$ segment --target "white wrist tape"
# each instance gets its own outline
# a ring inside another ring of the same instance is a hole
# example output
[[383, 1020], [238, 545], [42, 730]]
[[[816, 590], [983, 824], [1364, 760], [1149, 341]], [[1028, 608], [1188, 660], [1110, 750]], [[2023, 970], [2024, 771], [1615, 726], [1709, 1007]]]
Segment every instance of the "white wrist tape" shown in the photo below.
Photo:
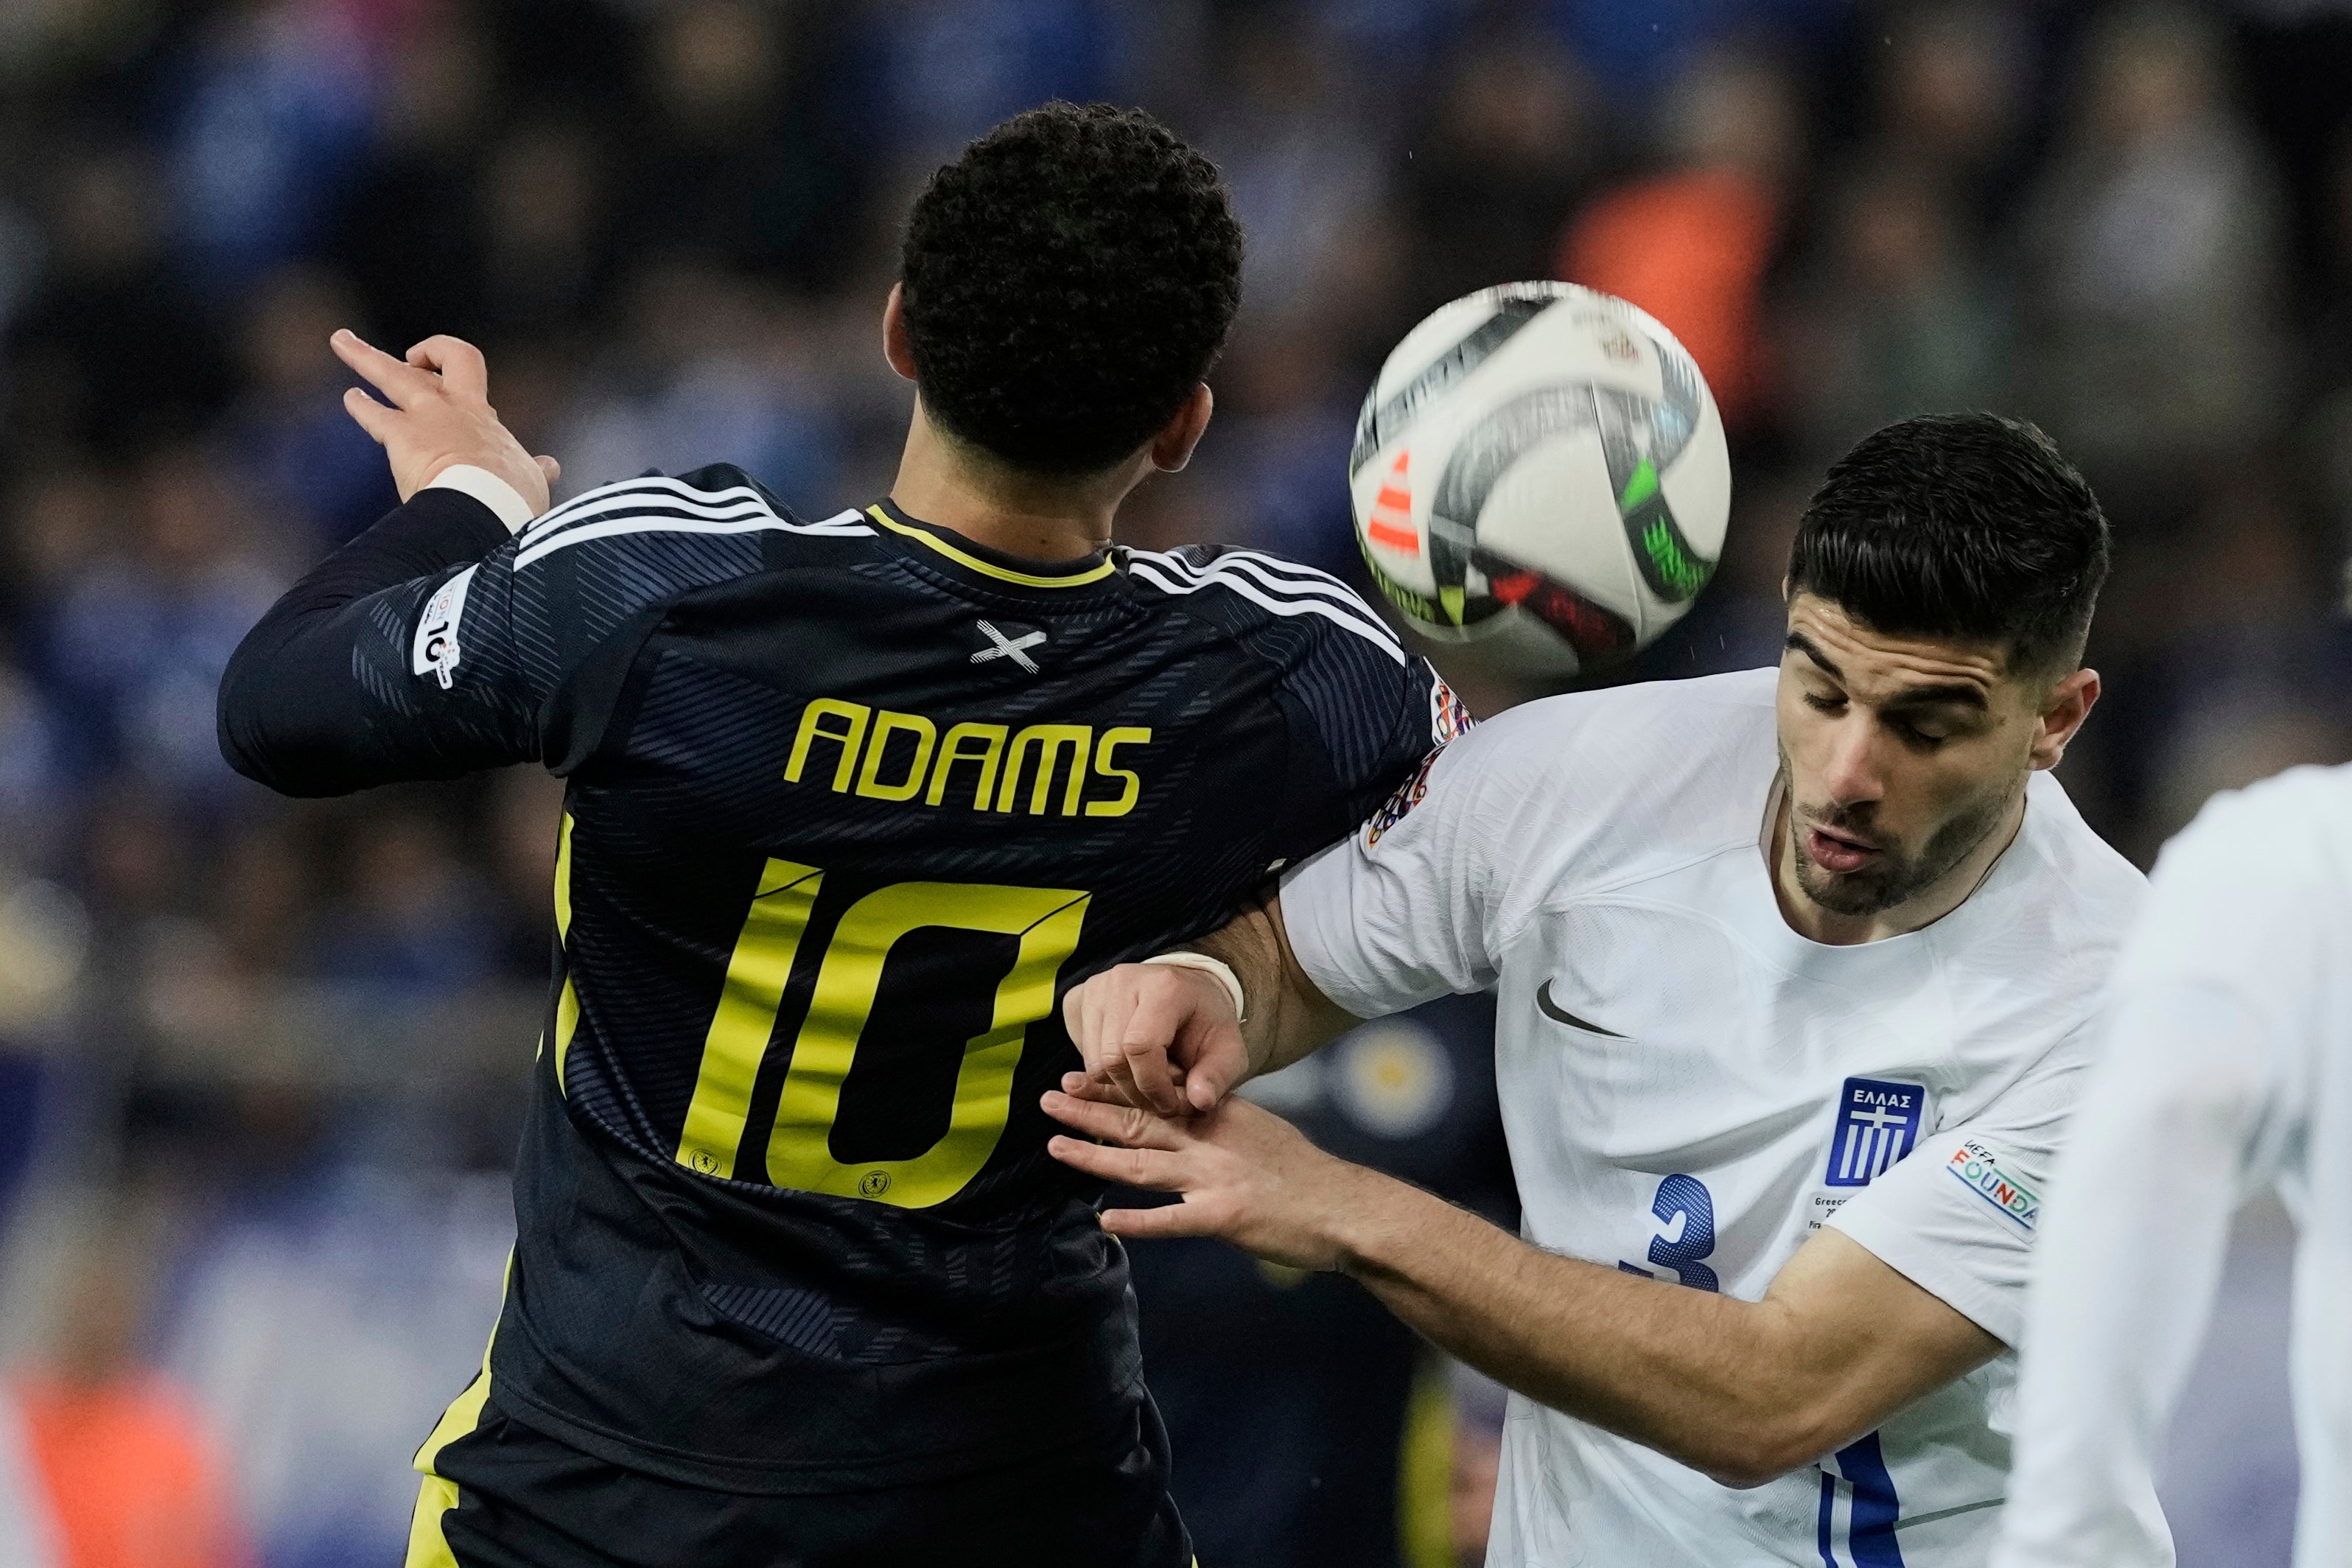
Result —
[[1197, 970], [1211, 975], [1222, 984], [1231, 999], [1238, 1022], [1246, 1021], [1246, 997], [1239, 978], [1229, 965], [1213, 956], [1196, 952], [1177, 951], [1156, 955], [1140, 961], [1148, 964], [1162, 964]]
[[488, 507], [510, 534], [517, 532], [535, 516], [529, 502], [504, 479], [477, 465], [455, 464], [441, 469], [423, 489], [450, 489], [468, 495]]

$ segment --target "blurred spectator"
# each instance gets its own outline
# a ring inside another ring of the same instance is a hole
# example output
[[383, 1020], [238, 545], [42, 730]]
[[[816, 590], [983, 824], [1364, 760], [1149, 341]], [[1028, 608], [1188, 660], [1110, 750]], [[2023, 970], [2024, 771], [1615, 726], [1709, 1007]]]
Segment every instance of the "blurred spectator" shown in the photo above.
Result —
[[135, 147], [61, 153], [50, 194], [43, 289], [16, 321], [5, 358], [7, 419], [20, 439], [31, 435], [50, 442], [97, 443], [111, 454], [131, 441], [179, 429], [218, 405], [231, 385], [226, 357], [214, 324], [166, 268], [163, 227], [163, 193], [148, 153]]
[[1542, 34], [1508, 34], [1457, 53], [1443, 65], [1429, 124], [1412, 139], [1401, 180], [1412, 237], [1412, 279], [1423, 309], [1494, 284], [1543, 276], [1549, 268], [1552, 239], [1601, 152], [1596, 144], [1601, 128], [1589, 100], [1590, 87], [1571, 59]]
[[[304, 559], [349, 539], [399, 502], [382, 450], [348, 416], [340, 395], [353, 380], [326, 346], [332, 331], [346, 326], [373, 335], [346, 279], [315, 267], [295, 266], [275, 274], [256, 289], [240, 342], [250, 390], [226, 415], [228, 450], [244, 472], [246, 502], [282, 520], [281, 526], [308, 532], [299, 553]], [[388, 352], [404, 353], [405, 342], [393, 344]]]
[[518, 338], [551, 338], [560, 343], [581, 328], [605, 301], [614, 259], [609, 249], [610, 195], [603, 170], [606, 155], [594, 131], [562, 118], [525, 123], [493, 144], [477, 187], [477, 213], [486, 236], [475, 321], [482, 336], [495, 342]]
[[37, 865], [52, 864], [68, 808], [66, 747], [58, 715], [10, 662], [0, 661], [0, 838], [21, 861]]
[[[398, 353], [436, 331], [477, 338], [485, 327], [479, 285], [485, 261], [481, 153], [490, 135], [496, 67], [488, 44], [467, 7], [453, 4], [425, 6], [391, 61], [391, 70], [376, 107], [375, 154], [355, 182], [328, 247], [367, 300], [390, 352]], [[323, 362], [323, 343], [311, 346]]]
[[2339, 604], [2352, 610], [2352, 119], [2348, 119], [2336, 142], [2323, 187], [2319, 226], [2324, 269], [2319, 284], [2320, 310], [2310, 338], [2306, 383], [2317, 405], [2305, 424], [2304, 448], [2315, 481], [2316, 498], [2326, 518], [2327, 542], [2341, 574]]
[[555, 438], [565, 461], [564, 489], [573, 491], [656, 468], [676, 473], [709, 462], [735, 462], [797, 507], [833, 510], [837, 485], [838, 439], [831, 412], [812, 393], [809, 375], [793, 374], [790, 309], [722, 276], [683, 263], [645, 274], [631, 299], [628, 334], [614, 348]]
[[2006, 302], [1980, 260], [1966, 248], [1962, 224], [1940, 184], [1916, 163], [1888, 162], [1860, 170], [1832, 204], [1822, 255], [1804, 279], [1782, 353], [1793, 417], [1808, 452], [1826, 464], [1874, 429], [1916, 414], [2000, 406], [2007, 403], [2011, 335]]
[[1207, 141], [1233, 192], [1235, 210], [1246, 233], [1243, 297], [1247, 315], [1264, 321], [1333, 304], [1325, 281], [1355, 223], [1381, 196], [1380, 149], [1370, 134], [1382, 118], [1343, 92], [1331, 51], [1283, 6], [1251, 11], [1223, 43], [1223, 70], [1231, 89]]
[[1359, 389], [1340, 377], [1349, 369], [1336, 333], [1311, 320], [1262, 323], [1235, 350], [1219, 373], [1222, 422], [1204, 465], [1223, 482], [1223, 514], [1214, 524], [1223, 537], [1277, 552], [1343, 576], [1352, 571], [1357, 553], [1344, 465], [1332, 465], [1328, 454], [1351, 440]]
[[1549, 0], [1545, 8], [1581, 58], [1588, 61], [1605, 91], [1636, 111], [1652, 93], [1681, 73], [1711, 47], [1731, 39], [1771, 37], [1789, 47], [1822, 36], [1843, 8], [1832, 0]]
[[277, 585], [242, 528], [247, 513], [211, 454], [196, 445], [177, 445], [158, 450], [139, 468], [124, 548], [101, 553], [73, 574], [37, 635], [35, 676], [71, 718], [68, 737], [75, 763], [85, 771], [124, 765], [152, 784], [195, 801], [211, 801], [245, 787], [222, 763], [214, 732], [213, 695], [234, 646], [273, 599]]
[[2210, 20], [2184, 9], [2137, 7], [2111, 16], [2094, 37], [2083, 67], [2067, 137], [2027, 213], [2023, 369], [2032, 402], [2124, 523], [2178, 516], [2200, 479], [2228, 477], [2274, 419], [2285, 384], [2274, 320], [2279, 301], [2277, 218], [2272, 180], [2248, 132], [2229, 101], [2224, 41]]
[[899, 0], [866, 9], [856, 89], [835, 111], [853, 111], [873, 128], [882, 150], [908, 168], [927, 170], [1002, 118], [1053, 98], [1086, 102], [1113, 92], [1125, 9], [1103, 0]]
[[373, 84], [365, 36], [355, 24], [357, 8], [317, 0], [233, 0], [211, 17], [197, 46], [184, 59], [170, 130], [169, 157], [182, 267], [215, 298], [226, 297], [308, 248], [332, 214], [335, 195], [352, 180], [369, 137]]
[[1765, 369], [1760, 307], [1766, 273], [1775, 253], [1803, 148], [1799, 116], [1789, 83], [1777, 68], [1760, 58], [1720, 53], [1698, 62], [1671, 95], [1665, 142], [1673, 167], [1607, 192], [1577, 215], [1564, 236], [1556, 262], [1558, 277], [1627, 299], [1656, 317], [1685, 347], [1708, 382], [1727, 428], [1737, 434], [1763, 415], [1770, 391]]
[[692, 0], [658, 16], [645, 62], [651, 110], [629, 197], [628, 230], [654, 246], [702, 253], [729, 267], [805, 284], [824, 282], [842, 263], [841, 207], [848, 190], [821, 111], [802, 80], [808, 72], [787, 19], [809, 16], [752, 0]]
[[512, 1234], [511, 1201], [502, 1176], [436, 1177], [377, 1167], [312, 1164], [200, 1235], [163, 1363], [177, 1373], [237, 1457], [232, 1496], [250, 1520], [268, 1568], [329, 1568], [397, 1561], [416, 1489], [408, 1459], [444, 1406], [479, 1368], [484, 1339], [498, 1312], [505, 1257]]
[[147, 1270], [132, 1238], [118, 1231], [81, 1246], [67, 1265], [58, 1303], [51, 1315], [53, 1349], [45, 1364], [0, 1386], [0, 1420], [20, 1434], [22, 1474], [14, 1482], [37, 1513], [33, 1529], [50, 1539], [56, 1568], [241, 1568], [252, 1561], [230, 1500], [230, 1472], [181, 1387], [141, 1365], [134, 1350], [147, 1296]]
[[1993, 0], [1930, 0], [1897, 11], [1885, 36], [1885, 57], [1876, 79], [1879, 155], [1914, 168], [1934, 185], [1962, 222], [1981, 224], [1999, 216], [2014, 198], [2011, 176], [2027, 111], [2027, 55], [2020, 17]]
[[351, 850], [348, 886], [324, 913], [311, 940], [310, 969], [356, 1008], [414, 1007], [463, 990], [496, 973], [498, 951], [487, 890], [459, 859], [448, 833], [438, 820], [420, 813], [396, 810], [373, 812], [362, 821]]

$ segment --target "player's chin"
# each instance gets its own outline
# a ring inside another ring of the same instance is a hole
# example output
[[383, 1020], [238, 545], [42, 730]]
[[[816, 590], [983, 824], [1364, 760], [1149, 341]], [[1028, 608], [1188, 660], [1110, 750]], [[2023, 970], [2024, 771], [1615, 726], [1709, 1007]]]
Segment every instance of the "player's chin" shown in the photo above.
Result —
[[1849, 872], [1832, 871], [1809, 859], [1799, 867], [1799, 881], [1808, 898], [1822, 908], [1843, 917], [1869, 917], [1891, 907], [1905, 896], [1898, 885], [1902, 879], [1895, 868], [1877, 859]]

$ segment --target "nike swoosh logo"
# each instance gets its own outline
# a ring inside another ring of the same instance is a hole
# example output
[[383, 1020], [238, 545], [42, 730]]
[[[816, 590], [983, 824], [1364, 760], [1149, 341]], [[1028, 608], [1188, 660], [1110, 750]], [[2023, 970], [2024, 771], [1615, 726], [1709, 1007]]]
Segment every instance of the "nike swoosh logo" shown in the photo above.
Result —
[[1557, 1022], [1588, 1032], [1615, 1038], [1625, 1038], [1622, 1034], [1601, 1026], [1563, 1009], [1553, 1001], [1550, 993], [1550, 983], [1548, 978], [1539, 987], [1537, 997], [1538, 1008], [1547, 1016]]

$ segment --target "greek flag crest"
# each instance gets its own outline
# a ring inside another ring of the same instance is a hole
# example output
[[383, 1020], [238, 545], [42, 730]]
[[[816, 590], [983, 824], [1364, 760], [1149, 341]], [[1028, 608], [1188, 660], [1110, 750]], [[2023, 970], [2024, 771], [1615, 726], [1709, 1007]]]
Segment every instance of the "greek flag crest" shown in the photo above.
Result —
[[1831, 1148], [1826, 1184], [1834, 1187], [1863, 1187], [1912, 1152], [1923, 1121], [1926, 1094], [1923, 1086], [1853, 1077], [1845, 1079], [1840, 1092], [1838, 1115]]

